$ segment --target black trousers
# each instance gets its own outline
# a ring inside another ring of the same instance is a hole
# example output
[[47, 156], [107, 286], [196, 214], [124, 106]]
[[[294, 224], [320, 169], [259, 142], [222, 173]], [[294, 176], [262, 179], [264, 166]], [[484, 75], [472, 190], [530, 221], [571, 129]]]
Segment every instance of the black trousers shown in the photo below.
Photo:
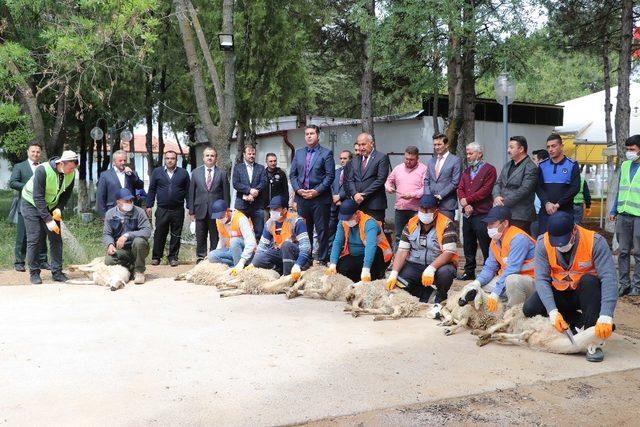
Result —
[[[241, 211], [252, 221], [254, 232], [257, 242], [259, 242], [262, 235], [265, 222], [265, 209], [261, 207], [252, 206]], [[214, 245], [211, 249], [215, 249]], [[217, 237], [216, 238], [216, 246], [217, 244]], [[214, 229], [215, 227], [215, 220], [214, 222]], [[215, 235], [217, 236], [217, 230]]]
[[[312, 253], [314, 245], [318, 245], [318, 260], [325, 262], [328, 261], [329, 235], [330, 205], [317, 202], [313, 200], [303, 200], [298, 201], [298, 214], [305, 220], [308, 233], [312, 247]], [[317, 235], [317, 243], [314, 238], [314, 228]]]
[[475, 276], [476, 264], [476, 254], [479, 244], [485, 263], [487, 259], [489, 250], [490, 239], [487, 233], [487, 225], [481, 221], [487, 215], [472, 215], [469, 217], [463, 217], [463, 247], [465, 258], [465, 264], [464, 271], [466, 274]]
[[218, 233], [215, 220], [205, 216], [204, 220], [196, 219], [196, 258], [199, 260], [207, 258], [208, 253], [207, 244], [208, 239], [212, 251], [217, 247], [218, 241]]
[[[364, 255], [356, 256], [349, 254], [339, 259], [336, 267], [337, 272], [349, 278], [354, 282], [358, 282], [361, 280], [361, 276], [364, 259]], [[390, 262], [385, 262], [381, 249], [377, 248], [373, 263], [372, 264], [370, 270], [372, 280], [376, 280], [384, 278], [385, 272]]]
[[26, 202], [21, 204], [21, 213], [23, 217], [25, 225], [27, 242], [26, 257], [26, 261], [30, 273], [36, 274], [40, 274], [41, 265], [40, 256], [44, 242], [43, 235], [49, 239], [50, 260], [51, 273], [62, 272], [63, 250], [63, 243], [61, 235], [48, 230], [44, 221], [35, 207], [29, 203]]
[[420, 299], [420, 301], [426, 303], [429, 299], [434, 288], [436, 289], [436, 295], [435, 302], [438, 303], [447, 299], [448, 292], [456, 275], [456, 267], [452, 264], [446, 264], [437, 269], [434, 278], [434, 285], [426, 287], [422, 285], [422, 275], [427, 266], [407, 261], [398, 275], [399, 282], [405, 285], [405, 290]]
[[339, 222], [338, 220], [339, 206], [332, 203], [330, 211], [330, 216], [328, 228], [328, 246], [327, 253], [330, 254], [332, 249], [334, 238], [335, 240], [335, 235], [337, 231], [337, 227]]
[[[563, 317], [571, 326], [588, 328], [595, 325], [600, 314], [601, 300], [601, 283], [600, 279], [592, 275], [586, 274], [578, 281], [578, 286], [576, 290], [559, 291], [553, 289], [553, 294], [557, 309]], [[548, 317], [548, 313], [541, 300], [537, 292], [536, 292], [524, 302], [523, 312], [526, 317], [533, 317], [537, 315]]]
[[513, 225], [521, 229], [529, 234], [531, 234], [531, 230], [530, 229], [531, 225], [531, 221], [517, 220], [513, 219], [509, 221], [511, 226], [512, 225]]
[[[20, 266], [24, 267], [25, 263], [27, 244], [27, 239], [24, 219], [20, 211], [18, 213], [17, 218], [16, 243], [15, 241], [14, 253], [15, 259], [14, 264], [16, 267]], [[39, 255], [39, 260], [42, 264], [47, 262], [47, 251], [46, 234], [44, 230], [40, 238], [41, 246], [41, 251]]]
[[161, 208], [157, 206], [155, 216], [156, 220], [154, 236], [154, 240], [152, 254], [152, 259], [157, 260], [161, 260], [163, 255], [165, 245], [169, 231], [170, 233], [170, 240], [169, 244], [168, 261], [177, 260], [180, 248], [182, 230], [184, 222], [184, 208], [170, 209]]

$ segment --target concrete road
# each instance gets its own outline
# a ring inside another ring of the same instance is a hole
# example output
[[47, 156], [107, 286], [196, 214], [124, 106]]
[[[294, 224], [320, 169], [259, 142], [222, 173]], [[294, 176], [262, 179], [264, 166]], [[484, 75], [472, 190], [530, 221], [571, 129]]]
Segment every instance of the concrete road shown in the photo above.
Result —
[[292, 423], [530, 384], [542, 380], [554, 380], [640, 367], [640, 355], [635, 340], [615, 336], [607, 343], [605, 363], [589, 364], [582, 355], [570, 356], [551, 355], [522, 348], [489, 345], [480, 349], [467, 332], [447, 338], [433, 320], [421, 319], [375, 322], [369, 316], [355, 319], [341, 312], [342, 304], [299, 298], [288, 302], [283, 296], [244, 296], [220, 299], [214, 289], [161, 279], [113, 293], [101, 287], [70, 285], [0, 286], [0, 423], [11, 425], [71, 425], [103, 424], [118, 425], [179, 424], [204, 425], [267, 425]]

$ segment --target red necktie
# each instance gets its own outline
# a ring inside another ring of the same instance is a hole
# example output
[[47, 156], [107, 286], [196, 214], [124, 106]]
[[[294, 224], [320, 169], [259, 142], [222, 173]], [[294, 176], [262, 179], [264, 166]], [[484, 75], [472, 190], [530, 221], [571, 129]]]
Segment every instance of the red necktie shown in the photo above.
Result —
[[361, 170], [364, 170], [366, 168], [367, 162], [367, 157], [363, 156], [361, 166]]
[[212, 169], [208, 169], [208, 173], [206, 181], [206, 185], [207, 191], [210, 191], [212, 186]]

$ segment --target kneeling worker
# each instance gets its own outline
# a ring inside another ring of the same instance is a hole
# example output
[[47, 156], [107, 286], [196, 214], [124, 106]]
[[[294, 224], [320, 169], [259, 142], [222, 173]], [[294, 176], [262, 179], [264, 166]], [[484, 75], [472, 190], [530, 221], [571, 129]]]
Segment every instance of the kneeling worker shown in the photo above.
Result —
[[489, 255], [481, 272], [473, 283], [481, 285], [487, 292], [491, 292], [487, 305], [488, 310], [492, 312], [497, 311], [499, 298], [506, 300], [506, 304], [509, 308], [515, 305], [524, 303], [535, 291], [534, 278], [534, 265], [535, 243], [534, 239], [521, 229], [511, 224], [511, 210], [504, 206], [496, 206], [491, 209], [483, 220], [487, 225], [488, 234], [491, 239]]
[[438, 211], [439, 200], [429, 194], [422, 197], [417, 215], [411, 218], [403, 230], [394, 261], [391, 274], [387, 280], [387, 288], [391, 291], [398, 283], [413, 295], [419, 298], [421, 302], [427, 302], [433, 291], [432, 287], [436, 288], [436, 302], [444, 301], [456, 275], [458, 258], [457, 253], [458, 236], [455, 223]]
[[235, 269], [230, 273], [234, 275], [246, 265], [250, 260], [257, 246], [252, 222], [248, 217], [239, 210], [232, 211], [225, 200], [220, 199], [212, 202], [212, 219], [216, 220], [216, 225], [219, 237], [217, 248], [209, 253], [208, 258], [210, 262], [227, 264]]
[[[524, 303], [523, 312], [528, 317], [539, 315], [547, 316], [558, 331], [563, 332], [570, 328], [589, 328], [595, 325], [596, 336], [603, 340], [611, 335], [613, 328], [613, 315], [617, 299], [617, 281], [613, 257], [606, 240], [601, 235], [574, 224], [573, 215], [559, 210], [548, 218], [548, 231], [538, 238], [535, 254], [535, 282], [536, 292]], [[595, 362], [603, 361], [604, 356], [600, 345], [588, 349], [586, 357], [588, 361]]]
[[145, 283], [145, 260], [149, 252], [149, 245], [148, 240], [151, 235], [151, 227], [145, 210], [134, 205], [134, 197], [128, 189], [122, 188], [116, 192], [116, 205], [107, 211], [104, 219], [103, 242], [107, 247], [106, 265], [122, 265], [134, 273], [134, 284], [141, 284]]
[[381, 223], [358, 209], [358, 205], [355, 201], [347, 199], [340, 205], [338, 218], [339, 222], [334, 240], [330, 257], [330, 264], [327, 270], [327, 274], [333, 274], [337, 272], [349, 278], [355, 282], [361, 281], [366, 282], [383, 278], [392, 256], [391, 247], [383, 232]]
[[274, 196], [268, 206], [270, 210], [270, 217], [265, 225], [253, 260], [250, 266], [259, 268], [274, 269], [284, 275], [291, 275], [294, 280], [299, 279], [303, 268], [307, 267], [311, 259], [311, 246], [305, 222], [301, 217], [287, 209], [288, 201], [281, 196]]

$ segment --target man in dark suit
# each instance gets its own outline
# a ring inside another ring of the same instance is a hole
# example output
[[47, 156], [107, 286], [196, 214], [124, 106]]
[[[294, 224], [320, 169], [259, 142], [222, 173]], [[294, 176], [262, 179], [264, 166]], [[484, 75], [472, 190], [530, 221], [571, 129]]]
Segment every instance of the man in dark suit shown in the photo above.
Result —
[[150, 218], [154, 204], [157, 199], [154, 239], [151, 264], [158, 265], [162, 257], [169, 229], [171, 233], [168, 256], [169, 264], [173, 267], [178, 266], [178, 257], [184, 220], [184, 210], [185, 200], [189, 195], [190, 180], [188, 172], [184, 169], [176, 166], [177, 160], [177, 153], [171, 150], [164, 153], [164, 167], [155, 168], [150, 179], [149, 190], [146, 200], [146, 213]]
[[[318, 259], [322, 262], [328, 261], [329, 222], [332, 199], [331, 187], [335, 174], [335, 164], [332, 152], [319, 144], [319, 127], [315, 125], [308, 125], [305, 129], [305, 139], [307, 147], [296, 150], [290, 169], [290, 178], [292, 187], [296, 195], [295, 200], [299, 216], [305, 220], [312, 246], [317, 245]], [[317, 234], [317, 242], [313, 239], [314, 229]]]
[[264, 208], [268, 210], [268, 205], [273, 197], [280, 196], [288, 203], [289, 199], [289, 186], [286, 174], [282, 169], [277, 166], [278, 162], [277, 157], [275, 153], [268, 153], [265, 158], [266, 164], [267, 185], [265, 190], [266, 194], [263, 198], [264, 202]]
[[329, 253], [336, 233], [338, 221], [338, 212], [340, 206], [344, 200], [348, 199], [345, 186], [346, 180], [347, 165], [351, 162], [353, 155], [349, 150], [343, 150], [340, 154], [339, 160], [341, 165], [335, 172], [335, 176], [332, 185], [332, 199], [331, 212], [329, 226]]
[[[31, 142], [28, 147], [27, 151], [28, 159], [13, 166], [12, 173], [9, 182], [9, 187], [18, 192], [16, 201], [17, 219], [17, 230], [14, 254], [15, 256], [14, 267], [16, 271], [22, 272], [26, 271], [25, 264], [26, 249], [27, 245], [25, 224], [24, 219], [20, 211], [21, 196], [21, 192], [24, 186], [32, 176], [35, 169], [39, 164], [41, 155], [41, 146], [36, 142]], [[43, 232], [40, 240], [42, 243], [39, 258], [42, 270], [50, 268], [47, 262], [47, 249], [45, 232]]]
[[124, 150], [118, 150], [113, 153], [112, 160], [112, 167], [101, 174], [97, 185], [96, 198], [97, 211], [100, 216], [104, 218], [106, 211], [115, 206], [116, 202], [115, 195], [120, 188], [127, 188], [131, 194], [135, 194], [137, 189], [142, 189], [144, 186], [144, 182], [129, 166], [125, 166], [127, 154]]
[[188, 209], [192, 221], [196, 221], [195, 233], [196, 237], [196, 258], [197, 262], [207, 257], [208, 252], [207, 245], [207, 237], [208, 235], [211, 251], [217, 247], [219, 237], [215, 221], [211, 217], [211, 208], [214, 201], [222, 199], [229, 203], [230, 199], [230, 193], [228, 175], [226, 171], [216, 166], [217, 152], [212, 146], [204, 149], [203, 158], [204, 164], [198, 167], [192, 172], [187, 200]]
[[443, 134], [435, 134], [433, 138], [434, 155], [427, 164], [427, 170], [424, 189], [426, 194], [431, 194], [439, 200], [439, 212], [445, 215], [451, 220], [455, 220], [455, 212], [458, 206], [457, 191], [459, 185], [462, 168], [462, 163], [459, 157], [449, 152], [449, 144], [447, 136]]
[[359, 206], [359, 210], [373, 217], [379, 221], [384, 222], [385, 212], [387, 205], [387, 199], [384, 189], [384, 185], [389, 174], [390, 166], [390, 162], [387, 155], [375, 150], [373, 137], [367, 133], [361, 133], [356, 140], [359, 147], [360, 154], [352, 161], [346, 180], [347, 193]]
[[236, 191], [235, 209], [239, 209], [252, 220], [257, 241], [261, 237], [264, 225], [264, 205], [262, 192], [266, 189], [267, 183], [267, 178], [265, 167], [255, 162], [256, 150], [253, 145], [246, 145], [244, 151], [243, 158], [243, 162], [236, 164], [234, 168], [232, 181], [233, 187]]

